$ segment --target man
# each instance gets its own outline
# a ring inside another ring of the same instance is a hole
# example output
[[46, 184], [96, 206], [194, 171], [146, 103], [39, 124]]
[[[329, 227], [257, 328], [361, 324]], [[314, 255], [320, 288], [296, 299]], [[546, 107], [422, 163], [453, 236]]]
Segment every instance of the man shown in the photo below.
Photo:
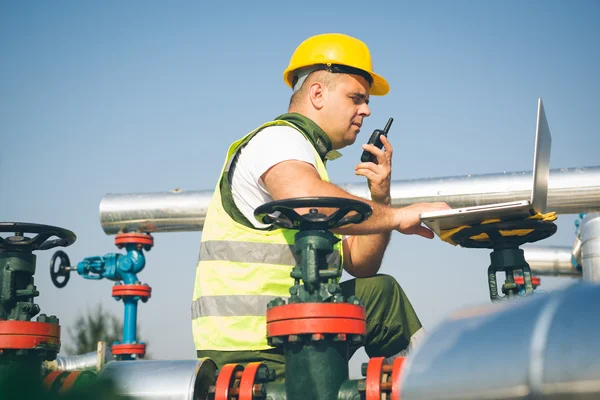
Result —
[[[277, 297], [287, 297], [294, 280], [288, 275], [295, 264], [292, 252], [295, 231], [260, 224], [252, 214], [257, 207], [269, 201], [297, 197], [320, 196], [350, 198], [365, 201], [330, 183], [325, 168], [326, 160], [339, 156], [337, 150], [354, 143], [365, 118], [370, 115], [369, 95], [386, 95], [390, 87], [384, 78], [373, 72], [370, 53], [366, 45], [358, 39], [343, 34], [322, 34], [307, 39], [296, 48], [283, 79], [294, 90], [287, 113], [255, 129], [230, 147], [224, 167], [206, 216], [192, 306], [194, 339], [198, 357], [211, 357], [218, 365], [262, 361], [282, 372], [283, 354], [267, 345], [265, 319], [267, 302]], [[401, 288], [391, 276], [377, 275], [392, 231], [432, 238], [434, 233], [420, 224], [419, 213], [449, 208], [445, 203], [421, 203], [402, 208], [392, 208], [390, 191], [392, 147], [386, 137], [382, 137], [384, 150], [368, 144], [362, 147], [377, 157], [377, 162], [358, 163], [354, 173], [367, 178], [371, 195], [372, 216], [364, 223], [337, 228], [334, 233], [344, 238], [337, 247], [344, 269], [355, 278], [341, 284], [345, 298], [353, 294], [365, 303], [367, 323], [365, 350], [370, 357], [383, 356], [390, 359], [406, 351], [422, 331], [419, 320]]]

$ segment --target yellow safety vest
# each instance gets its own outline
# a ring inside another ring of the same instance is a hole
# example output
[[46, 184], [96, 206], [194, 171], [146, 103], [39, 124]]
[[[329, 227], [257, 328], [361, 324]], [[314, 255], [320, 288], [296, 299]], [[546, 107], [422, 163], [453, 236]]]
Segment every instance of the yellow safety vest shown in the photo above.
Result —
[[[219, 179], [208, 209], [202, 233], [200, 256], [197, 266], [192, 306], [192, 325], [194, 342], [197, 350], [212, 350], [229, 351], [269, 349], [266, 338], [266, 312], [268, 302], [278, 297], [287, 298], [294, 281], [290, 276], [291, 268], [297, 264], [293, 251], [295, 230], [284, 229], [264, 230], [248, 227], [233, 220], [225, 210], [223, 206]], [[269, 126], [286, 125], [298, 130], [306, 137], [305, 133], [290, 122], [278, 120], [266, 123], [231, 145], [220, 178], [228, 174], [231, 163], [237, 153], [256, 133]], [[328, 257], [329, 266], [342, 267], [342, 246], [340, 241], [334, 245], [334, 252]], [[329, 181], [325, 165], [315, 149], [315, 159], [318, 172], [322, 180]]]

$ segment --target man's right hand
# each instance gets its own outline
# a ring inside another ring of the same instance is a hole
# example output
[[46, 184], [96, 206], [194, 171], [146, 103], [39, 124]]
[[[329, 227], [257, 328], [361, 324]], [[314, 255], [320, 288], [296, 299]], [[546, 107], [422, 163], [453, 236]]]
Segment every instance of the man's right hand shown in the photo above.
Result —
[[399, 221], [396, 230], [404, 234], [411, 235], [415, 234], [430, 239], [434, 238], [434, 233], [429, 229], [421, 224], [419, 216], [421, 213], [435, 211], [450, 209], [447, 203], [443, 202], [437, 202], [433, 203], [417, 203], [404, 207], [398, 209]]

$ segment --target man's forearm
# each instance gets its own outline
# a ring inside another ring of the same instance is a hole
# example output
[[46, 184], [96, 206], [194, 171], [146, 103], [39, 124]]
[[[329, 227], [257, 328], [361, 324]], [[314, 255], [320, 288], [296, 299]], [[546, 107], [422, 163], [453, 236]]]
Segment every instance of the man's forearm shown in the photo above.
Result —
[[356, 277], [366, 277], [375, 275], [379, 270], [381, 266], [385, 250], [390, 240], [391, 233], [387, 233], [353, 236], [347, 240], [352, 241], [349, 243], [351, 258], [350, 262], [346, 264], [346, 268], [349, 273]]

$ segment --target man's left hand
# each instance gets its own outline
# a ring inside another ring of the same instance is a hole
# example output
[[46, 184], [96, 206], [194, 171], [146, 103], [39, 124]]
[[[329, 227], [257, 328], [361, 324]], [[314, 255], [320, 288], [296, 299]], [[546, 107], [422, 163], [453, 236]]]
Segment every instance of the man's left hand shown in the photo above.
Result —
[[385, 150], [379, 148], [373, 145], [363, 144], [362, 148], [371, 153], [376, 157], [378, 164], [370, 162], [361, 162], [355, 168], [355, 174], [366, 177], [368, 181], [368, 185], [371, 195], [371, 199], [375, 202], [387, 205], [391, 205], [390, 185], [391, 183], [391, 164], [393, 149], [387, 137], [381, 134], [381, 141]]

